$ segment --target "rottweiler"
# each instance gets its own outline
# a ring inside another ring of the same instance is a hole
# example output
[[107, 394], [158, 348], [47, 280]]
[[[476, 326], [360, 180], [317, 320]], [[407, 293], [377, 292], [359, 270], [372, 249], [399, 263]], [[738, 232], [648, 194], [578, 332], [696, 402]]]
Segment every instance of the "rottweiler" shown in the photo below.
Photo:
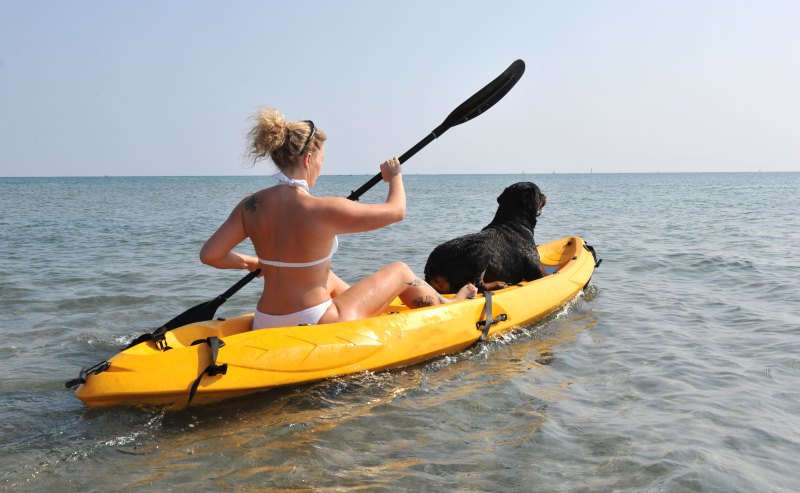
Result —
[[479, 232], [452, 239], [436, 247], [428, 257], [424, 271], [426, 281], [440, 293], [454, 293], [467, 283], [472, 283], [481, 291], [503, 288], [510, 284], [539, 279], [546, 275], [541, 263], [534, 239], [534, 230], [538, 217], [546, 203], [546, 197], [533, 182], [518, 182], [506, 188], [497, 199], [499, 205], [493, 220]]

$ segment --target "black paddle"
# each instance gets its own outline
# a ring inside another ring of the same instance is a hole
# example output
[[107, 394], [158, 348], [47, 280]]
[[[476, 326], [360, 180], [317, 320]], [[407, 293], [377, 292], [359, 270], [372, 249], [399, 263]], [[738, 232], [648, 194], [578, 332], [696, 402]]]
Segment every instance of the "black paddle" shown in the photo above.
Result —
[[[485, 112], [506, 95], [524, 73], [525, 65], [522, 60], [516, 60], [499, 76], [460, 105], [435, 129], [427, 136], [399, 158], [401, 164], [407, 160], [450, 128], [470, 120]], [[189, 324], [213, 319], [217, 310], [227, 299], [260, 274], [260, 269], [249, 273], [224, 293], [209, 301], [197, 305], [182, 313], [151, 333], [145, 334], [133, 340], [128, 347], [132, 347], [144, 341], [154, 340], [159, 348], [163, 349], [167, 348], [164, 335], [167, 331]], [[360, 196], [382, 180], [379, 172], [366, 183], [357, 190], [352, 192], [347, 198], [351, 200], [358, 200]]]

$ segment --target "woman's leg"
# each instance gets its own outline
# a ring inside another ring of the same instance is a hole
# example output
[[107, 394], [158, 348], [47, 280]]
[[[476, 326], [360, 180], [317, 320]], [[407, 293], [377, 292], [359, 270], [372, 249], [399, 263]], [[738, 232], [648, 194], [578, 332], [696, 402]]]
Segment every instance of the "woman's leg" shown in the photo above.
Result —
[[394, 298], [399, 296], [404, 303], [411, 308], [436, 305], [461, 300], [475, 295], [477, 290], [474, 286], [468, 285], [464, 287], [450, 300], [443, 297], [425, 282], [417, 277], [406, 264], [398, 261], [382, 268], [373, 274], [357, 283], [336, 297], [333, 304], [321, 319], [319, 323], [330, 323], [341, 321], [355, 320], [374, 316], [384, 311]]
[[475, 297], [477, 293], [477, 288], [472, 284], [467, 284], [461, 287], [458, 292], [449, 299], [444, 297], [426, 282], [418, 277], [404, 264], [401, 264], [407, 269], [409, 274], [413, 276], [413, 280], [405, 283], [405, 289], [398, 295], [406, 306], [410, 308], [417, 308], [449, 303]]

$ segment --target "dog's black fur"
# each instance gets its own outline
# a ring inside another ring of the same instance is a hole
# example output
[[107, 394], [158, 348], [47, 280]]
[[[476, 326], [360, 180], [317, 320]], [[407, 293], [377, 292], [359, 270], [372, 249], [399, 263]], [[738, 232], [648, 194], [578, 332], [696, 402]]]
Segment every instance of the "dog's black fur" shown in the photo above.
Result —
[[545, 275], [534, 240], [534, 229], [539, 215], [546, 202], [546, 197], [533, 182], [519, 182], [506, 188], [497, 199], [499, 206], [493, 220], [479, 232], [456, 238], [437, 246], [430, 255], [425, 266], [425, 280], [440, 293], [453, 293], [468, 283], [472, 283], [481, 291], [518, 283], [524, 280], [535, 280]]

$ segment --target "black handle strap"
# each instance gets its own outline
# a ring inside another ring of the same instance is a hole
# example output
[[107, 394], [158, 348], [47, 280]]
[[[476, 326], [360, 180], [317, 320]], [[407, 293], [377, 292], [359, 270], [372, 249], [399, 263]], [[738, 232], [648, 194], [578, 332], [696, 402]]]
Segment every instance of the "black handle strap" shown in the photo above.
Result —
[[90, 373], [95, 375], [100, 373], [106, 370], [110, 367], [110, 363], [106, 360], [105, 360], [91, 367], [83, 367], [79, 373], [79, 377], [65, 382], [65, 387], [69, 389], [85, 383]]
[[222, 375], [226, 375], [228, 366], [227, 363], [220, 365], [216, 364], [219, 349], [224, 346], [224, 342], [217, 337], [213, 336], [205, 339], [198, 340], [193, 342], [192, 345], [196, 345], [206, 343], [209, 345], [211, 353], [211, 362], [198, 376], [191, 386], [187, 406], [191, 403], [195, 395], [203, 376], [207, 375], [211, 376]]
[[483, 292], [485, 299], [485, 304], [483, 312], [485, 313], [485, 319], [481, 321], [476, 322], [476, 329], [483, 331], [479, 339], [479, 342], [485, 340], [492, 325], [502, 321], [507, 321], [507, 314], [501, 314], [495, 318], [492, 317], [492, 299], [493, 295], [492, 292], [487, 290]]
[[592, 255], [595, 262], [595, 268], [599, 267], [602, 262], [602, 259], [598, 259], [598, 256], [593, 246], [592, 246], [588, 244], [584, 243], [584, 248], [589, 251]]

